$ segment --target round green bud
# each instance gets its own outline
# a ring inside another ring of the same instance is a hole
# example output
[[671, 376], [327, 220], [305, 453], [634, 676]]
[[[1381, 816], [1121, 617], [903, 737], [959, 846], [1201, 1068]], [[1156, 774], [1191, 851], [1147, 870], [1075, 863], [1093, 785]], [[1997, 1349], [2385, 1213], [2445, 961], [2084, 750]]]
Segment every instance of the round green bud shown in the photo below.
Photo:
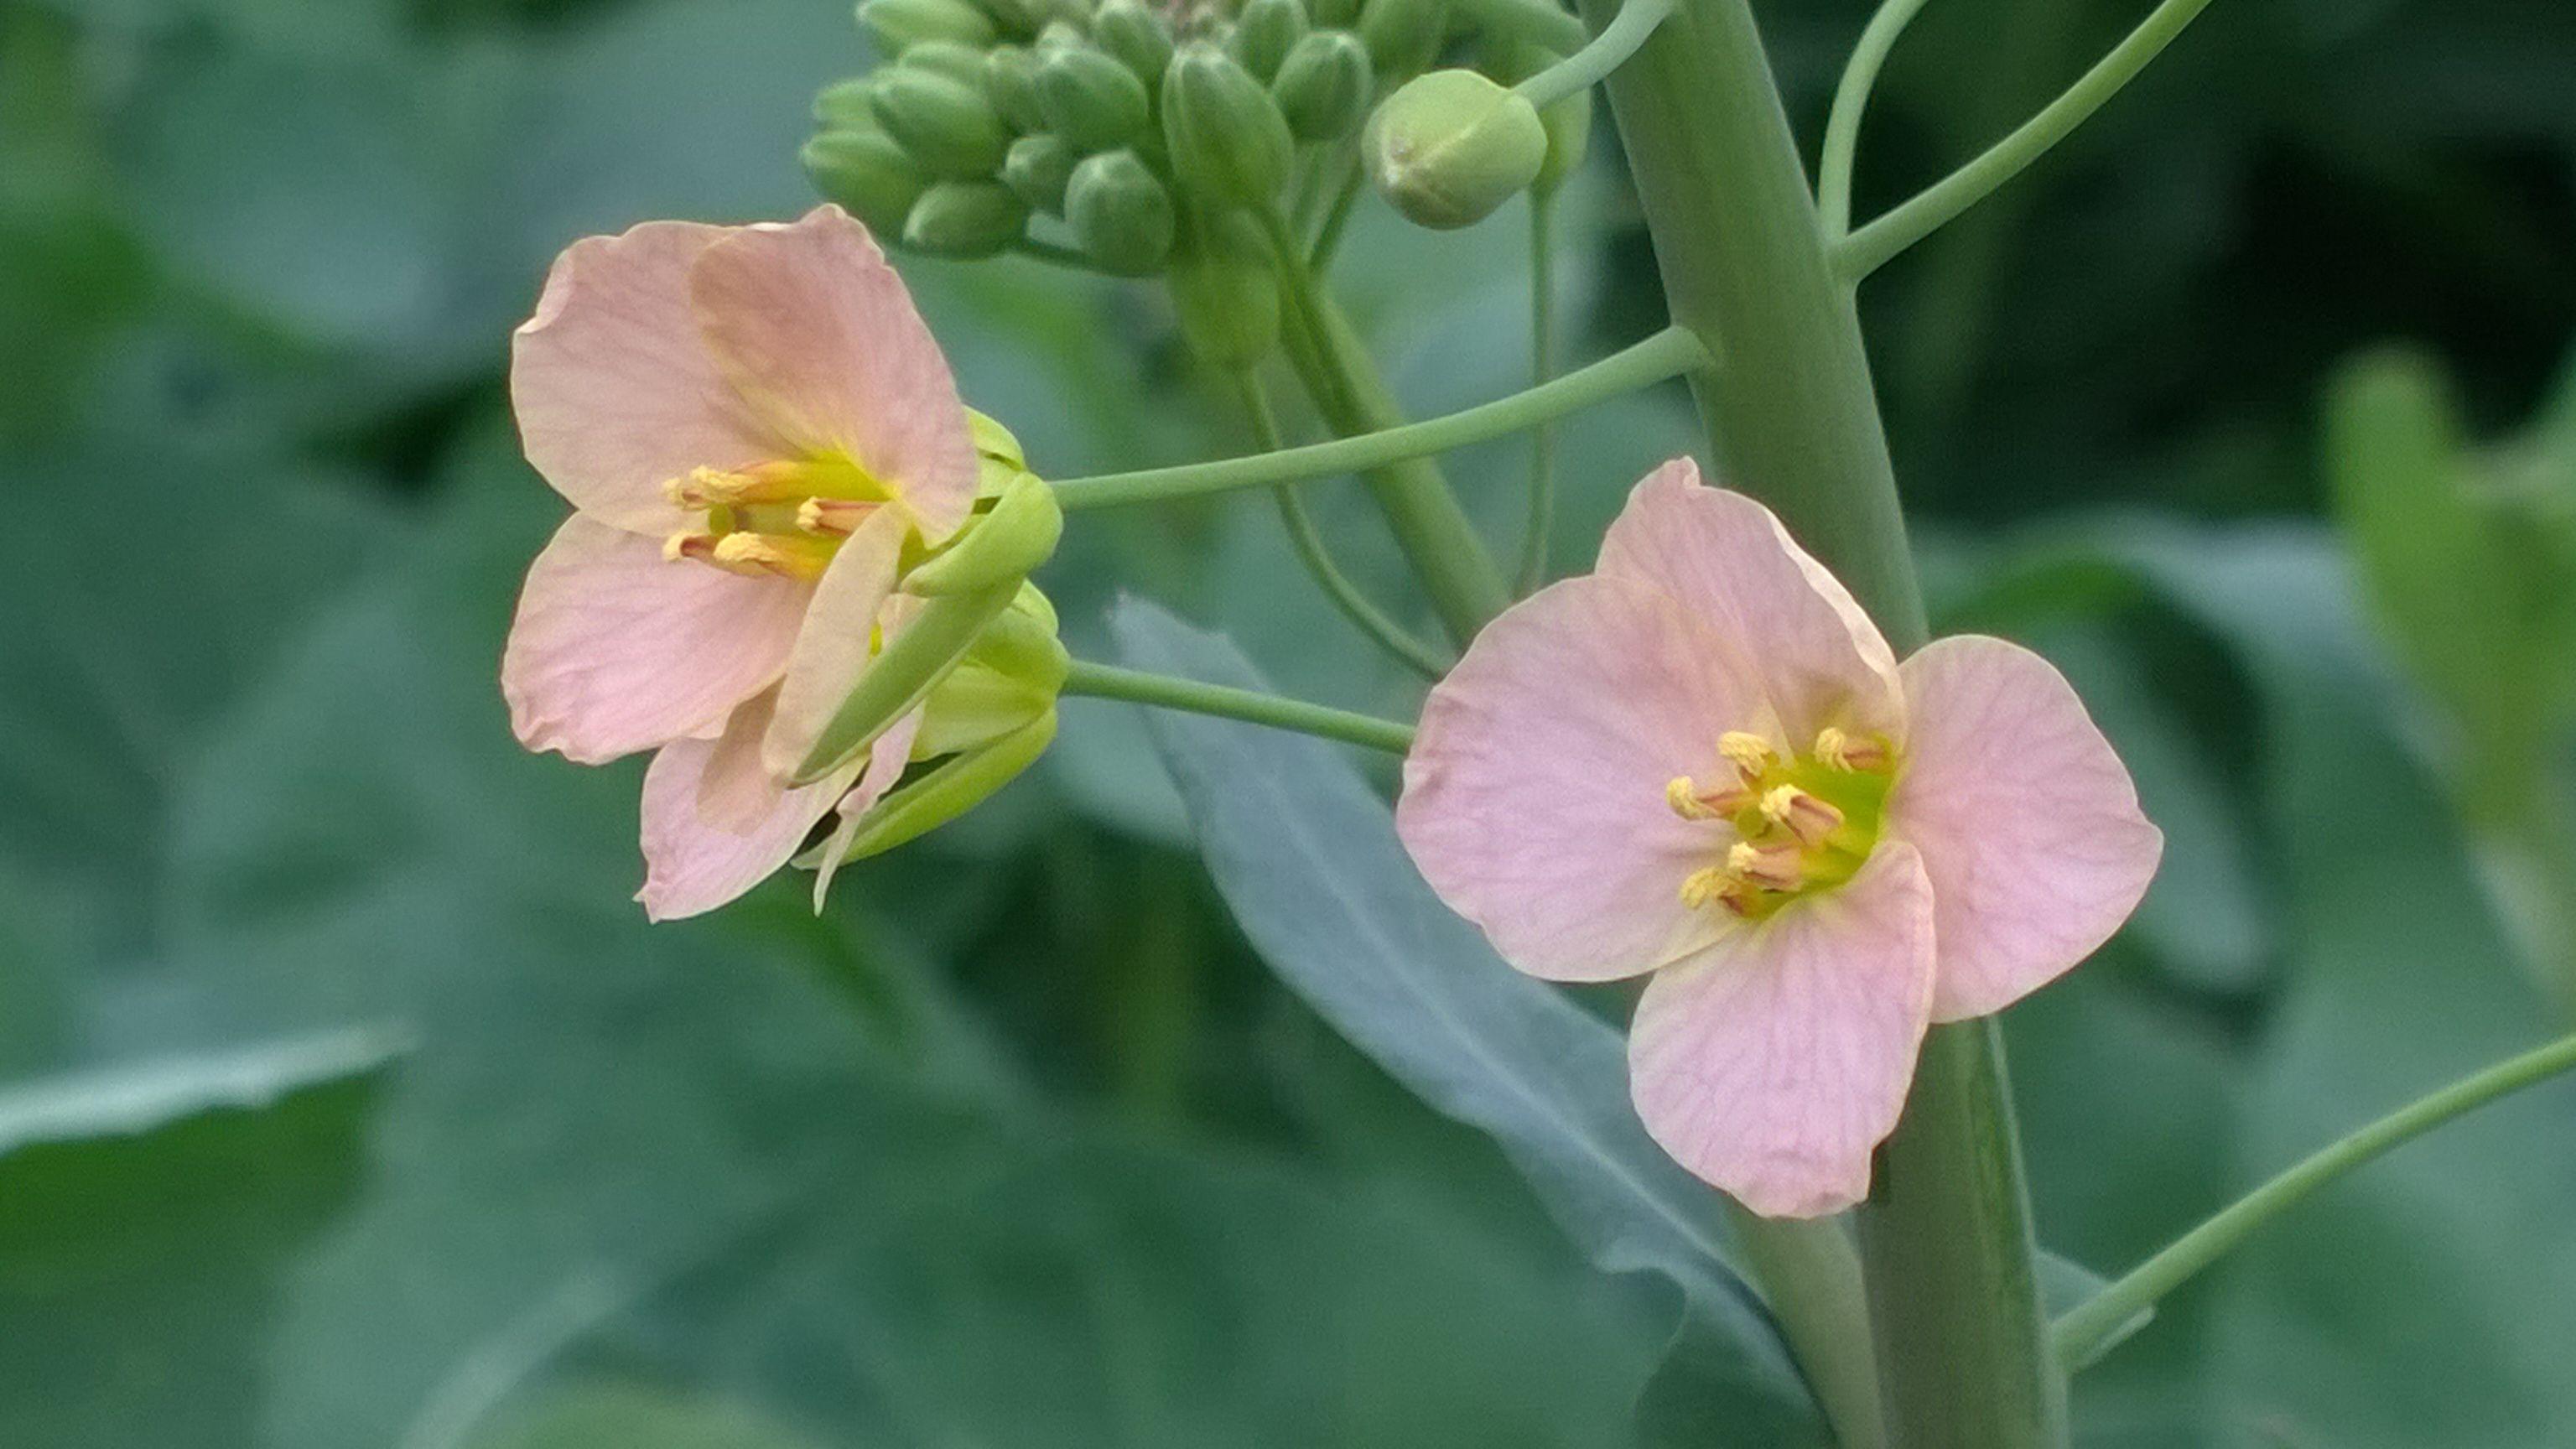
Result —
[[1423, 71], [1437, 57], [1448, 27], [1448, 0], [1366, 0], [1357, 25], [1358, 34], [1368, 49], [1378, 75], [1389, 78], [1413, 76]]
[[1048, 22], [1034, 42], [1034, 49], [1041, 60], [1059, 50], [1068, 48], [1077, 49], [1087, 48], [1090, 42], [1087, 30], [1077, 21], [1060, 18]]
[[1148, 276], [1160, 271], [1174, 241], [1176, 215], [1168, 190], [1132, 151], [1122, 149], [1090, 156], [1075, 169], [1064, 195], [1064, 216], [1083, 253], [1103, 271], [1126, 276]]
[[983, 12], [961, 0], [863, 0], [857, 7], [858, 20], [875, 42], [882, 56], [896, 58], [914, 46], [929, 41], [949, 41], [979, 48], [990, 45], [996, 37], [992, 23]]
[[1185, 190], [1197, 197], [1239, 205], [1263, 205], [1275, 198], [1288, 176], [1295, 146], [1286, 122], [1266, 88], [1214, 42], [1194, 41], [1179, 48], [1165, 75], [1162, 92], [1165, 136], [1174, 173]]
[[873, 108], [874, 80], [872, 76], [858, 76], [835, 82], [818, 92], [812, 106], [812, 117], [823, 130], [880, 130]]
[[988, 86], [987, 51], [948, 41], [927, 41], [907, 49], [897, 64], [904, 68], [920, 70], [945, 76], [978, 91], [986, 91]]
[[1084, 154], [1120, 147], [1145, 129], [1151, 105], [1143, 82], [1121, 62], [1096, 49], [1067, 47], [1055, 50], [1041, 61], [1037, 76], [1038, 102], [1051, 128]]
[[805, 170], [821, 195], [847, 209], [873, 230], [893, 237], [903, 234], [908, 214], [931, 181], [914, 161], [893, 139], [874, 129], [824, 132], [809, 140], [799, 154]]
[[1479, 73], [1462, 69], [1443, 69], [1409, 81], [1385, 101], [1370, 120], [1362, 145], [1363, 160], [1377, 189], [1406, 217], [1425, 227], [1448, 229], [1472, 224], [1533, 183], [1547, 157], [1550, 136], [1527, 99]]
[[1011, 134], [983, 91], [935, 71], [897, 67], [879, 71], [872, 101], [879, 123], [936, 178], [967, 180], [990, 177], [1002, 161]]
[[983, 53], [984, 88], [1007, 125], [1022, 133], [1042, 131], [1047, 127], [1037, 90], [1038, 58], [1028, 49], [1014, 45], [1000, 45]]
[[1239, 211], [1192, 221], [1180, 239], [1167, 267], [1167, 282], [1184, 337], [1193, 352], [1212, 366], [1236, 371], [1257, 364], [1277, 343], [1280, 323], [1279, 288], [1268, 247], [1250, 217]]
[[1308, 31], [1308, 19], [1301, 0], [1245, 0], [1237, 16], [1237, 26], [1229, 48], [1251, 74], [1266, 82], [1274, 78], [1290, 50]]
[[943, 180], [930, 185], [915, 202], [905, 221], [902, 234], [905, 245], [933, 255], [978, 259], [998, 253], [1019, 237], [1029, 211], [1009, 189], [994, 181]]
[[1108, 0], [1094, 14], [1091, 24], [1093, 39], [1100, 48], [1127, 66], [1140, 81], [1150, 86], [1159, 83], [1174, 50], [1174, 41], [1169, 25], [1158, 13], [1135, 0]]
[[1003, 183], [1031, 209], [1055, 215], [1063, 215], [1067, 187], [1080, 156], [1062, 137], [1041, 133], [1021, 137], [1012, 143], [1000, 172]]
[[1271, 84], [1271, 93], [1296, 139], [1311, 142], [1333, 140], [1351, 132], [1360, 122], [1375, 81], [1368, 51], [1355, 35], [1345, 30], [1320, 30], [1305, 35], [1288, 53]]

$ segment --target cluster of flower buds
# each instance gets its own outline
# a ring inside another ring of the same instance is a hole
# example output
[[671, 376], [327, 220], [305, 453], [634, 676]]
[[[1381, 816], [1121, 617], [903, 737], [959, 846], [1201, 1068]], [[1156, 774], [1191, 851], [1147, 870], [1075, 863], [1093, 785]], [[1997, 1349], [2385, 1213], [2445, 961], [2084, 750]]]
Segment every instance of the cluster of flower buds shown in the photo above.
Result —
[[[1547, 158], [1567, 153], [1525, 102], [1484, 107], [1463, 123], [1450, 116], [1468, 71], [1423, 74], [1452, 39], [1451, 0], [864, 0], [857, 12], [885, 63], [822, 91], [804, 161], [818, 187], [882, 235], [923, 253], [972, 259], [1030, 246], [1120, 276], [1170, 275], [1180, 296], [1222, 291], [1235, 306], [1247, 295], [1233, 280], [1266, 265], [1261, 236], [1237, 213], [1312, 208], [1349, 171], [1372, 108], [1391, 95], [1403, 107], [1369, 129], [1370, 176], [1410, 216], [1429, 225], [1458, 225], [1534, 182]], [[1213, 325], [1219, 354], [1268, 340], [1239, 319]], [[1421, 97], [1406, 81], [1437, 82]]]

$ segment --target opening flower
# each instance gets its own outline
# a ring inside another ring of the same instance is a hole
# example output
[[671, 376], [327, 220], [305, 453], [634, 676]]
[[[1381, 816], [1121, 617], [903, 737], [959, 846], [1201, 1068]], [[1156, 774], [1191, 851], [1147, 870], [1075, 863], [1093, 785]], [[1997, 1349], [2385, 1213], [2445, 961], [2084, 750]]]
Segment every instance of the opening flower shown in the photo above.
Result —
[[887, 612], [902, 567], [965, 525], [978, 494], [979, 449], [947, 364], [901, 282], [863, 227], [834, 206], [789, 223], [731, 227], [660, 221], [576, 243], [556, 261], [534, 314], [515, 334], [511, 394], [528, 459], [577, 509], [531, 566], [503, 661], [502, 685], [521, 742], [589, 764], [655, 749], [644, 787], [642, 839], [649, 871], [639, 898], [656, 920], [696, 914], [734, 898], [783, 864], [831, 811], [860, 812], [901, 774], [919, 723], [917, 712], [825, 779], [791, 788], [774, 762], [802, 758], [895, 617]]
[[1648, 1132], [1688, 1168], [1766, 1216], [1812, 1216], [1843, 1209], [1867, 1195], [1871, 1151], [1896, 1125], [1927, 1025], [1992, 1013], [2069, 969], [2106, 939], [2135, 907], [2161, 855], [2161, 834], [2141, 814], [2130, 777], [2063, 677], [2039, 655], [1999, 639], [1967, 636], [1939, 640], [1900, 663], [1849, 593], [1754, 499], [1701, 485], [1695, 464], [1681, 458], [1641, 481], [1606, 538], [1595, 572], [1548, 588], [1497, 618], [1430, 696], [1406, 768], [1397, 826], [1426, 880], [1518, 969], [1553, 981], [1596, 982], [1651, 973], [1630, 1032], [1632, 1095]]

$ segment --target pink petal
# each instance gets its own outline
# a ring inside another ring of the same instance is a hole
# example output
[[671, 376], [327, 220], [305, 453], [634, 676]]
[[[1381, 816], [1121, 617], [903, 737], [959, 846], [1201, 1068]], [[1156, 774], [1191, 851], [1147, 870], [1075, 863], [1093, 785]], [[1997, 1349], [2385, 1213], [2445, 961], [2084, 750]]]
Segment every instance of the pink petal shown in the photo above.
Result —
[[691, 272], [690, 293], [708, 345], [740, 394], [804, 453], [845, 455], [896, 492], [934, 543], [962, 524], [974, 500], [979, 469], [967, 419], [947, 363], [903, 285], [863, 227], [838, 208], [826, 205], [793, 224], [747, 227], [708, 249]]
[[514, 334], [511, 393], [526, 456], [547, 481], [583, 511], [615, 526], [660, 537], [692, 521], [664, 497], [663, 484], [698, 467], [734, 467], [782, 455], [783, 444], [750, 414], [715, 368], [689, 301], [689, 271], [699, 256], [733, 229], [680, 222], [651, 222], [617, 236], [578, 241], [557, 259], [534, 314]]
[[873, 743], [858, 781], [837, 806], [840, 819], [815, 864], [814, 908], [818, 914], [823, 910], [832, 883], [867, 813], [893, 788], [906, 769], [924, 721], [924, 710], [916, 709], [901, 718]]
[[[861, 767], [856, 765], [814, 785], [783, 792], [769, 785], [748, 810], [736, 795], [754, 775], [710, 787], [708, 776], [720, 761], [754, 757], [767, 710], [755, 700], [738, 711], [719, 739], [683, 739], [661, 749], [646, 772], [642, 803], [642, 843], [648, 877], [637, 896], [653, 921], [671, 920], [703, 913], [738, 897], [787, 863], [851, 785]], [[723, 806], [724, 819], [710, 819], [701, 805], [712, 797]]]
[[1994, 1012], [2064, 972], [2093, 951], [2127, 918], [2149, 883], [2162, 850], [2162, 834], [2141, 814], [2131, 777], [2064, 677], [2042, 657], [2003, 640], [1965, 635], [1937, 641], [1909, 658], [1901, 669], [1913, 720], [1901, 778], [1889, 804], [1890, 829], [1919, 848], [1935, 893], [1939, 962], [1933, 1017], [1946, 1022]]
[[1801, 749], [1826, 724], [1902, 735], [1903, 705], [1894, 656], [1881, 634], [1840, 582], [1793, 541], [1771, 510], [1744, 494], [1703, 486], [1695, 461], [1685, 457], [1668, 461], [1640, 482], [1604, 539], [1597, 571], [1644, 582], [1673, 596], [1732, 647], [1746, 652], [1765, 683], [1784, 728]]
[[1928, 1020], [1934, 964], [1933, 892], [1914, 850], [1899, 842], [1881, 842], [1857, 876], [1835, 889], [1790, 902], [1767, 920], [1732, 930], [1706, 950], [1653, 976], [1636, 1010], [1630, 1042], [1633, 1099], [1648, 1133], [1688, 1169], [1766, 1217], [1812, 1217], [1839, 1211], [1867, 1196], [1872, 1152], [1898, 1122]]
[[1690, 873], [1719, 861], [1732, 836], [1721, 823], [1683, 821], [1667, 806], [1666, 785], [1677, 774], [1712, 779], [1725, 768], [1715, 746], [1724, 730], [1765, 728], [1758, 692], [1711, 633], [1656, 591], [1623, 580], [1588, 577], [1561, 582], [1506, 611], [1483, 631], [1426, 703], [1397, 811], [1399, 834], [1426, 879], [1450, 907], [1481, 926], [1502, 956], [1526, 973], [1558, 980], [1607, 980], [1646, 971], [1709, 942], [1720, 912], [1683, 907], [1679, 890]]
[[896, 582], [900, 551], [910, 525], [899, 512], [884, 508], [868, 517], [841, 546], [817, 584], [787, 662], [775, 720], [767, 728], [762, 755], [769, 773], [783, 778], [795, 773], [874, 656], [876, 632]]
[[792, 580], [744, 577], [698, 563], [667, 561], [655, 542], [577, 513], [566, 521], [530, 568], [503, 657], [502, 685], [519, 739], [531, 750], [557, 750], [578, 763], [599, 763], [679, 738], [713, 732], [744, 699], [765, 689], [783, 669], [810, 591]]

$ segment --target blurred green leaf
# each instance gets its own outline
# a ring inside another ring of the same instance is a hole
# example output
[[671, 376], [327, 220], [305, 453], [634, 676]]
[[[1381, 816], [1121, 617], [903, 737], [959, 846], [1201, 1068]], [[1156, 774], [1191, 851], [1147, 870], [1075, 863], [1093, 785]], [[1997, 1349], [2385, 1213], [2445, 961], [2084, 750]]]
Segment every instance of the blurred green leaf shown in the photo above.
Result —
[[743, 1407], [716, 1400], [678, 1395], [655, 1387], [605, 1380], [567, 1385], [548, 1394], [540, 1405], [499, 1432], [473, 1439], [474, 1449], [813, 1449], [815, 1441]]
[[[1737, 1421], [1798, 1442], [1818, 1434], [1811, 1401], [1755, 1297], [1730, 1266], [1719, 1196], [1654, 1147], [1627, 1103], [1624, 1049], [1616, 1031], [1549, 986], [1508, 969], [1472, 927], [1439, 904], [1405, 858], [1386, 807], [1333, 745], [1196, 716], [1160, 714], [1152, 721], [1166, 761], [1190, 808], [1208, 866], [1255, 947], [1320, 1014], [1437, 1109], [1494, 1135], [1589, 1256], [1608, 1271], [1659, 1273], [1683, 1292], [1692, 1325], [1678, 1370], [1692, 1379], [1694, 1396], [1726, 1403]], [[1124, 658], [1137, 667], [1252, 688], [1262, 682], [1231, 645], [1138, 604], [1115, 620]]]
[[246, 1444], [257, 1425], [269, 1368], [264, 1347], [296, 1249], [354, 1194], [363, 1172], [361, 1130], [392, 1048], [380, 1033], [342, 1033], [190, 1058], [155, 1060], [26, 1085], [0, 1095], [0, 1352], [0, 1440], [68, 1449], [122, 1449], [154, 1442]]

